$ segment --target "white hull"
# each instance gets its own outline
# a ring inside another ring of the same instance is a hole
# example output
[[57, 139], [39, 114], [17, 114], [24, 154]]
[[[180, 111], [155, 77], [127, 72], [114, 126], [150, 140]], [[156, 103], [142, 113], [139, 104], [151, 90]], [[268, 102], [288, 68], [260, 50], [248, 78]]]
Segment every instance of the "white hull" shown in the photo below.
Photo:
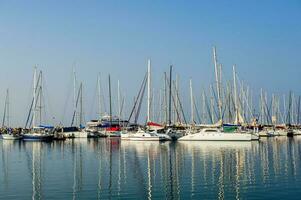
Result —
[[84, 131], [76, 131], [78, 132], [73, 132], [74, 138], [87, 138], [87, 133]]
[[164, 138], [164, 140], [172, 140], [172, 138], [167, 134], [156, 133], [156, 135], [162, 138]]
[[70, 138], [87, 138], [87, 132], [83, 131], [73, 131], [71, 132], [63, 132], [61, 133], [65, 136], [63, 137]]
[[18, 140], [22, 138], [21, 136], [9, 134], [2, 134], [2, 139], [5, 140]]
[[254, 140], [256, 136], [255, 137], [254, 134], [252, 139], [252, 134], [248, 133], [226, 133], [219, 131], [215, 132], [211, 132], [199, 131], [201, 132], [186, 135], [178, 139], [178, 141], [249, 141]]
[[301, 130], [294, 130], [294, 135], [301, 135]]
[[161, 139], [160, 138], [155, 136], [156, 137], [138, 137], [132, 136], [128, 138], [127, 139], [127, 140], [132, 141], [161, 141]]
[[153, 133], [146, 132], [139, 130], [141, 131], [139, 131], [132, 133], [125, 133], [121, 134], [121, 138], [122, 140], [137, 141], [160, 141], [167, 140], [163, 138], [165, 137], [158, 136], [157, 134]]
[[121, 131], [105, 131], [104, 134], [105, 136], [110, 137], [120, 137], [121, 135]]
[[275, 136], [287, 136], [287, 131], [283, 130], [279, 131], [276, 130], [274, 133]]
[[270, 131], [261, 131], [257, 134], [259, 134], [259, 137], [270, 137], [274, 136], [274, 132]]

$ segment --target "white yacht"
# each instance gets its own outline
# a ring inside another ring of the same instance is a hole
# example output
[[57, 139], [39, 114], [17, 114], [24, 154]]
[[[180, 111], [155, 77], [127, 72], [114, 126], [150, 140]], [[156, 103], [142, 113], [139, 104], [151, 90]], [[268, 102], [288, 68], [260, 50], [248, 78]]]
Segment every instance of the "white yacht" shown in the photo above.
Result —
[[204, 129], [203, 129], [198, 132], [194, 133], [190, 133], [178, 139], [180, 141], [249, 141], [253, 140], [258, 139], [258, 136], [252, 134], [248, 132], [237, 132], [227, 133], [222, 131], [217, 128], [206, 128]]
[[160, 136], [155, 133], [147, 131], [145, 131], [141, 129], [139, 129], [139, 130], [135, 132], [131, 132], [123, 133], [121, 135], [121, 139], [123, 140], [140, 141], [160, 141], [167, 140], [164, 137]]

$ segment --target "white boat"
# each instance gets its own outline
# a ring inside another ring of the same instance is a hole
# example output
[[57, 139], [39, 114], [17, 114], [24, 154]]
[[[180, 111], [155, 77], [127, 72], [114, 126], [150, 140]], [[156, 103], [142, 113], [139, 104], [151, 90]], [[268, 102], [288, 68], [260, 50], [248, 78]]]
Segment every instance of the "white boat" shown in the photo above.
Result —
[[[23, 137], [19, 135], [21, 134], [15, 134], [13, 133], [13, 129], [9, 128], [9, 96], [9, 89], [7, 89], [6, 94], [5, 104], [4, 111], [3, 119], [2, 124], [2, 139], [5, 140], [17, 140], [22, 138]], [[6, 121], [6, 125], [5, 127], [5, 123]]]
[[258, 132], [259, 137], [270, 137], [275, 136], [275, 132], [272, 130], [262, 130]]
[[150, 132], [139, 129], [137, 132], [131, 132], [123, 133], [121, 134], [121, 138], [122, 140], [139, 141], [164, 141], [165, 139], [164, 137], [160, 136], [155, 133]]
[[22, 136], [14, 134], [3, 134], [1, 135], [3, 140], [18, 140], [22, 138]]
[[216, 128], [205, 128], [207, 129], [203, 129], [198, 132], [194, 133], [190, 133], [178, 139], [178, 141], [250, 141], [257, 138], [254, 134], [252, 138], [252, 134], [247, 132], [245, 133], [238, 132], [228, 133], [222, 131]]
[[158, 131], [156, 130], [152, 132], [150, 132], [160, 137], [164, 138], [164, 140], [169, 141], [167, 140], [172, 140], [172, 139], [168, 134], [164, 133], [158, 133]]
[[301, 130], [300, 129], [296, 129], [292, 132], [294, 132], [294, 135], [301, 135]]
[[274, 133], [275, 136], [287, 136], [287, 131], [285, 130], [275, 130]]

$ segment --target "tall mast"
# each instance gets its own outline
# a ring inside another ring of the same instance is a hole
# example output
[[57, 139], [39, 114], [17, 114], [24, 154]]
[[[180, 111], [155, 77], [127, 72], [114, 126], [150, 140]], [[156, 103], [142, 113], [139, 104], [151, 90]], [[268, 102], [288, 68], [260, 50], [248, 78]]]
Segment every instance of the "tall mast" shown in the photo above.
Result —
[[118, 118], [120, 121], [121, 116], [121, 112], [120, 97], [120, 83], [118, 79], [117, 84], [117, 94], [118, 108]]
[[9, 127], [9, 89], [6, 90], [7, 100], [7, 113], [6, 116], [7, 114], [6, 118], [7, 122], [7, 127]]
[[[181, 117], [177, 115], [179, 107], [179, 102], [178, 98], [175, 98], [175, 107], [176, 113], [175, 111], [175, 115], [174, 119], [175, 117], [175, 122], [177, 122], [182, 121], [178, 118]], [[178, 97], [179, 91], [179, 76], [180, 75], [176, 74], [175, 90], [176, 97]]]
[[76, 82], [76, 75], [75, 66], [73, 69], [73, 104], [74, 114], [75, 120], [75, 124], [77, 124], [77, 104], [76, 106], [77, 99], [76, 84], [77, 80]]
[[235, 122], [238, 123], [239, 121], [238, 105], [237, 98], [237, 89], [236, 80], [236, 76], [235, 65], [233, 65], [233, 78], [234, 94], [234, 102], [235, 106], [234, 104], [235, 110]]
[[194, 107], [193, 94], [192, 85], [192, 81], [190, 78], [190, 93], [191, 107], [191, 124], [194, 124]]
[[81, 81], [80, 86], [80, 116], [78, 117], [80, 117], [79, 121], [80, 125], [80, 128], [83, 124], [83, 85]]
[[100, 74], [99, 74], [97, 79], [97, 83], [98, 97], [98, 109], [99, 115], [99, 119], [100, 121], [102, 116], [101, 109], [101, 91], [100, 78]]
[[38, 95], [39, 93], [39, 117], [40, 123], [39, 125], [43, 124], [42, 123], [42, 71], [40, 71], [40, 76], [39, 74], [40, 78], [39, 91]]
[[167, 124], [168, 120], [168, 116], [167, 101], [168, 101], [167, 98], [168, 100], [167, 93], [167, 76], [165, 71], [164, 73], [164, 109], [165, 113], [164, 111], [165, 117], [165, 123]]
[[[221, 76], [220, 75], [221, 72], [219, 71], [219, 67], [217, 63], [216, 49], [217, 48], [213, 47], [213, 55], [214, 59], [215, 75], [216, 83], [217, 93], [218, 103], [219, 119], [220, 121], [222, 118], [222, 111], [221, 107], [220, 90], [220, 82], [219, 80]], [[220, 67], [221, 69], [221, 66]]]
[[109, 111], [110, 125], [112, 125], [112, 109], [111, 94], [111, 84], [110, 73], [109, 75]]
[[169, 125], [171, 125], [171, 110], [172, 96], [171, 97], [172, 93], [172, 65], [170, 65], [170, 69], [169, 80]]
[[213, 87], [210, 83], [210, 96], [211, 94], [210, 101], [210, 107], [211, 119], [212, 123], [215, 123], [214, 112], [215, 112], [214, 109], [214, 104], [213, 106], [214, 100]]
[[33, 109], [32, 107], [33, 111], [33, 114], [32, 127], [35, 127], [36, 123], [36, 86], [37, 88], [36, 84], [37, 68], [35, 65], [34, 69], [34, 73], [33, 84]]
[[299, 95], [298, 99], [297, 112], [297, 125], [301, 124], [300, 123], [300, 103], [301, 99]]
[[151, 113], [150, 109], [151, 93], [151, 62], [149, 58], [148, 60], [147, 76], [147, 94], [148, 92], [147, 97], [147, 122], [148, 122], [152, 121], [150, 119], [151, 114], [150, 111]]
[[7, 117], [6, 115], [7, 119], [7, 127], [11, 126], [10, 125], [9, 119], [10, 115], [9, 117], [9, 110], [10, 112], [9, 107], [9, 89], [7, 89], [7, 115], [6, 113]]
[[206, 102], [205, 97], [205, 90], [203, 90], [202, 93], [202, 122], [203, 124], [207, 123], [206, 116], [205, 117], [206, 113], [205, 111], [206, 109], [206, 104], [205, 100]]
[[261, 113], [260, 117], [261, 115], [261, 123], [264, 124], [264, 109], [263, 105], [264, 107], [263, 98], [263, 90], [261, 87], [260, 97]]

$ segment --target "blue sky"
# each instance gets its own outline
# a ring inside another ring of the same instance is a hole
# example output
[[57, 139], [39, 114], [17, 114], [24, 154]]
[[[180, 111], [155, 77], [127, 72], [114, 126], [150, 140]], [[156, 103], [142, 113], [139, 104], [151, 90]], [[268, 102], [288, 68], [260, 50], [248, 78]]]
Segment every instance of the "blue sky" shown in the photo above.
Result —
[[101, 73], [104, 85], [110, 72], [115, 89], [118, 78], [121, 83], [122, 92], [126, 95], [128, 106], [137, 92], [141, 81], [146, 70], [147, 58], [152, 58], [153, 69], [154, 87], [159, 88], [164, 71], [167, 71], [170, 64], [174, 65], [175, 72], [180, 75], [183, 97], [187, 93], [189, 85], [189, 78], [193, 79], [194, 89], [197, 96], [201, 89], [213, 82], [214, 75], [211, 49], [214, 44], [217, 48], [219, 61], [223, 64], [223, 71], [225, 78], [231, 78], [231, 65], [236, 64], [239, 77], [247, 82], [256, 94], [261, 87], [272, 93], [282, 94], [292, 90], [297, 94], [301, 94], [300, 83], [301, 68], [300, 64], [301, 40], [301, 1], [295, 1], [207, 1], [50, 1], [0, 1], [0, 95], [0, 105], [4, 105], [5, 88], [11, 88], [11, 120], [13, 124], [23, 125], [25, 120], [30, 98], [30, 90], [34, 65], [38, 65], [45, 75], [48, 105], [50, 115], [56, 117], [56, 121], [61, 121], [64, 115], [67, 120], [70, 114], [72, 101], [69, 93], [72, 89], [71, 78], [72, 68], [75, 62], [78, 78], [83, 81], [85, 90], [85, 103], [86, 119], [90, 119], [95, 114], [93, 105], [95, 92], [97, 73]]

